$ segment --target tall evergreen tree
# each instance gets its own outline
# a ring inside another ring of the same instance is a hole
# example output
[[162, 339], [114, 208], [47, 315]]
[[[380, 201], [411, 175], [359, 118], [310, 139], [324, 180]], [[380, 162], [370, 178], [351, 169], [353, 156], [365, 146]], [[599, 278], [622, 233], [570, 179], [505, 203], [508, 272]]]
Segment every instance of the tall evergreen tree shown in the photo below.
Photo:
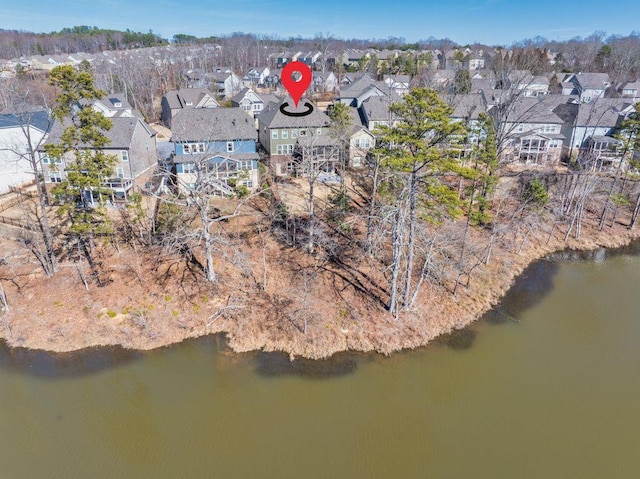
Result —
[[71, 66], [59, 66], [51, 70], [50, 83], [58, 89], [55, 106], [52, 111], [53, 118], [65, 126], [58, 142], [46, 145], [45, 150], [50, 157], [60, 159], [64, 157], [67, 162], [65, 180], [55, 187], [52, 192], [64, 201], [58, 212], [68, 217], [71, 223], [70, 229], [88, 248], [89, 259], [94, 246], [95, 234], [106, 234], [111, 232], [111, 222], [106, 214], [105, 201], [111, 191], [104, 186], [105, 179], [112, 175], [117, 159], [114, 155], [107, 155], [104, 150], [110, 140], [104, 133], [112, 128], [112, 122], [90, 106], [83, 106], [84, 101], [101, 98], [106, 93], [96, 88], [91, 73], [87, 71], [77, 71]]
[[456, 192], [445, 180], [446, 175], [453, 173], [469, 174], [458, 161], [459, 145], [466, 135], [465, 126], [451, 119], [452, 108], [443, 101], [433, 89], [417, 88], [409, 92], [402, 101], [391, 105], [390, 111], [401, 120], [394, 125], [381, 128], [381, 151], [384, 165], [396, 173], [398, 184], [402, 185], [397, 193], [396, 210], [393, 216], [392, 235], [392, 244], [393, 257], [390, 301], [388, 307], [390, 312], [397, 313], [399, 306], [408, 307], [415, 296], [413, 289], [413, 273], [416, 251], [416, 229], [419, 217], [436, 222], [446, 213], [454, 215], [459, 212], [460, 202]]

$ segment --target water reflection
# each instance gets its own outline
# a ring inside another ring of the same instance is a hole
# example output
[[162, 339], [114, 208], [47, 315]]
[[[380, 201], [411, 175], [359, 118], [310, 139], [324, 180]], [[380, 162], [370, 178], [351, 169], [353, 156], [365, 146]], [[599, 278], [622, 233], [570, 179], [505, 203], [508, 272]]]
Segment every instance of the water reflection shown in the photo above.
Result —
[[298, 359], [291, 361], [288, 355], [281, 353], [257, 353], [255, 356], [255, 370], [259, 375], [271, 377], [289, 375], [310, 379], [327, 379], [352, 374], [357, 370], [358, 362], [354, 353], [344, 353], [336, 354], [330, 358], [325, 360], [318, 360]]
[[92, 348], [66, 353], [57, 353], [21, 348], [9, 348], [4, 341], [0, 341], [0, 368], [21, 373], [47, 378], [76, 377], [94, 374], [112, 368], [124, 366], [142, 357], [144, 353], [138, 351], [128, 350], [118, 347], [108, 347]]
[[463, 329], [452, 331], [451, 333], [441, 336], [436, 339], [436, 344], [443, 344], [454, 350], [466, 350], [471, 348], [478, 333], [471, 327], [467, 327]]

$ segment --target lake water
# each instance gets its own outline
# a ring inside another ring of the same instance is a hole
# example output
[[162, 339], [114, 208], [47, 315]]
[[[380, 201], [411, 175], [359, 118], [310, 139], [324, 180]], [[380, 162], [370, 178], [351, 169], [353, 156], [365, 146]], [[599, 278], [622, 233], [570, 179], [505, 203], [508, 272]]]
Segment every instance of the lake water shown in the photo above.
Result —
[[0, 347], [0, 478], [164, 478], [187, 477], [254, 478], [627, 478], [640, 476], [640, 259], [636, 254], [598, 252], [588, 261], [541, 261], [530, 267], [498, 309], [467, 329], [420, 350], [385, 356], [346, 353], [322, 362], [290, 361], [283, 355], [229, 353], [220, 337], [210, 337], [143, 354], [110, 349], [56, 356]]

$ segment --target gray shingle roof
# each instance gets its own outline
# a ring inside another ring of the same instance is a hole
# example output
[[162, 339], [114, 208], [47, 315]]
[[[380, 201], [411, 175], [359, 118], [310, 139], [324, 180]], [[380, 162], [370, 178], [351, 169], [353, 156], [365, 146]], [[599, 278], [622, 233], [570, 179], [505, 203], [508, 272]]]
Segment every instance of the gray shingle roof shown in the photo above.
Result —
[[204, 141], [257, 140], [257, 134], [253, 122], [242, 108], [216, 108], [212, 109], [200, 108], [198, 109], [184, 109], [177, 113], [172, 120], [172, 141]]
[[477, 93], [467, 94], [456, 95], [446, 99], [447, 102], [454, 110], [452, 117], [461, 119], [478, 120], [480, 113], [486, 113], [486, 105], [482, 95]]
[[375, 82], [370, 76], [365, 74], [361, 76], [348, 86], [348, 87], [341, 89], [340, 96], [343, 98], [356, 98], [362, 94], [365, 91], [375, 84]]
[[[189, 106], [194, 107], [207, 95], [212, 98], [216, 98], [214, 94], [208, 90], [203, 88], [187, 88], [185, 89], [168, 91], [165, 95], [165, 97], [171, 109], [179, 109], [186, 108]], [[191, 106], [186, 104], [191, 103]]]
[[589, 103], [580, 104], [577, 115], [576, 126], [590, 126], [617, 127], [622, 120], [621, 112], [633, 103], [628, 99], [609, 99], [605, 98]]
[[287, 116], [280, 111], [280, 106], [285, 102], [289, 103], [287, 109], [293, 112], [296, 111], [302, 112], [306, 109], [304, 105], [306, 100], [304, 98], [300, 100], [298, 108], [295, 108], [290, 98], [285, 98], [276, 103], [269, 103], [263, 110], [258, 117], [260, 125], [264, 125], [268, 128], [285, 128], [308, 127], [324, 127], [329, 125], [329, 117], [314, 106], [312, 113], [305, 116], [297, 117]]
[[563, 120], [551, 110], [559, 105], [560, 99], [549, 97], [558, 97], [558, 95], [548, 95], [544, 97], [517, 97], [508, 113], [506, 121], [510, 123], [535, 123], [562, 124]]
[[369, 98], [362, 103], [362, 107], [369, 121], [389, 121], [389, 113], [390, 97], [381, 97], [375, 96]]
[[241, 90], [235, 95], [231, 98], [231, 101], [236, 103], [240, 103], [243, 99], [246, 94], [250, 89], [245, 87]]
[[610, 79], [608, 73], [592, 73], [588, 72], [575, 74], [573, 78], [583, 89], [589, 88], [590, 89], [600, 89], [605, 88], [610, 85]]
[[[105, 136], [110, 140], [105, 146], [104, 149], [126, 149], [130, 147], [132, 139], [137, 123], [142, 121], [135, 117], [114, 117], [109, 119], [112, 123], [112, 129], [103, 132]], [[57, 143], [65, 129], [72, 124], [70, 120], [65, 120], [65, 123], [55, 122], [51, 130], [50, 136], [46, 142], [48, 144]]]
[[45, 132], [52, 126], [48, 111], [38, 111], [22, 113], [13, 113], [6, 110], [0, 115], [0, 128], [6, 128], [17, 127], [27, 122], [32, 126], [44, 132]]

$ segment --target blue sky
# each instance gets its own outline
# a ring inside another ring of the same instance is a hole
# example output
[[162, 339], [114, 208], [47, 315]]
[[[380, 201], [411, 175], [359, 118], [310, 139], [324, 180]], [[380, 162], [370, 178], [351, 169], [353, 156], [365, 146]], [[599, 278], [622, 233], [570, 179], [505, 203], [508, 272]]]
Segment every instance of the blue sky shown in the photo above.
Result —
[[178, 32], [202, 36], [225, 34], [237, 31], [286, 37], [295, 36], [311, 37], [318, 33], [343, 38], [375, 38], [402, 37], [411, 42], [430, 37], [442, 38], [447, 37], [461, 44], [477, 42], [503, 45], [539, 35], [553, 40], [564, 40], [577, 36], [587, 36], [595, 31], [626, 35], [639, 28], [640, 2], [635, 0], [564, 2], [560, 1], [468, 0], [439, 1], [423, 0], [396, 1], [360, 0], [201, 0], [69, 0], [65, 1], [19, 0], [1, 0], [0, 5], [0, 28], [47, 32], [77, 25], [86, 25], [146, 32], [150, 29], [168, 39]]

